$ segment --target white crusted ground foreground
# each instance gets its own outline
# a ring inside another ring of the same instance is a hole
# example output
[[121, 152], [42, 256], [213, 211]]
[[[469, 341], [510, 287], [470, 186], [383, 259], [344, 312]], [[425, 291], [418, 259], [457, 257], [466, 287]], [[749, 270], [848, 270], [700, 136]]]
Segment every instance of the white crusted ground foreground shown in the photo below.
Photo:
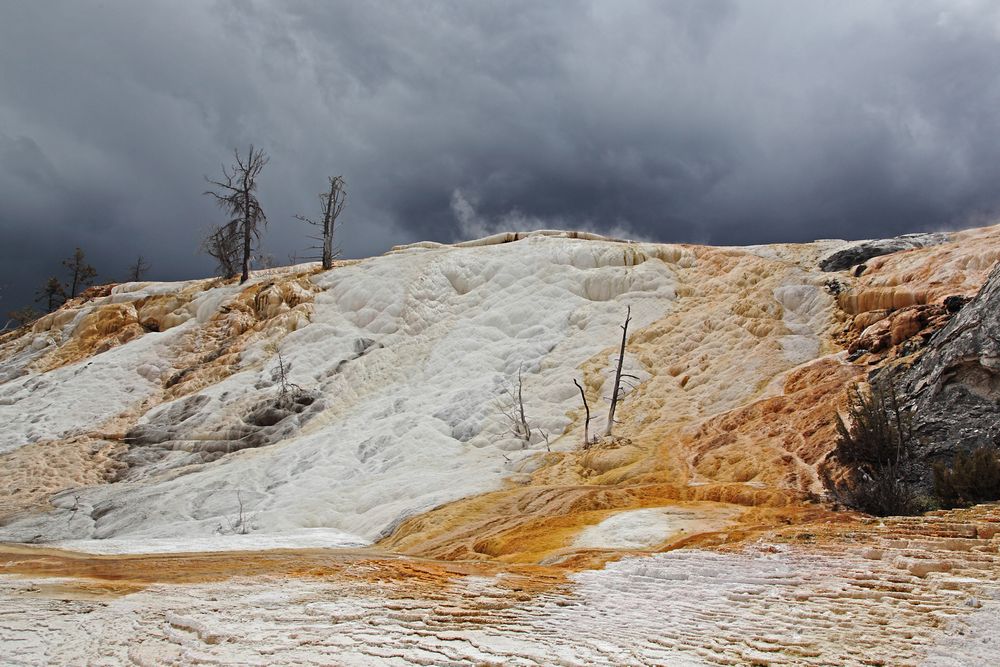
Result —
[[[401, 579], [360, 572], [327, 580], [272, 578], [236, 578], [223, 583], [157, 586], [114, 600], [62, 599], [46, 590], [54, 581], [0, 577], [0, 635], [6, 664], [175, 665], [217, 664], [432, 665], [489, 664], [522, 665], [886, 664], [971, 665], [1000, 664], [1000, 637], [996, 634], [1000, 602], [1000, 583], [978, 575], [970, 560], [948, 572], [947, 561], [926, 560], [926, 568], [914, 567], [905, 544], [888, 542], [881, 549], [803, 547], [760, 543], [736, 554], [685, 550], [611, 563], [606, 569], [573, 574], [570, 586], [519, 602], [498, 577], [468, 576], [418, 595]], [[347, 570], [378, 567], [364, 561]]]

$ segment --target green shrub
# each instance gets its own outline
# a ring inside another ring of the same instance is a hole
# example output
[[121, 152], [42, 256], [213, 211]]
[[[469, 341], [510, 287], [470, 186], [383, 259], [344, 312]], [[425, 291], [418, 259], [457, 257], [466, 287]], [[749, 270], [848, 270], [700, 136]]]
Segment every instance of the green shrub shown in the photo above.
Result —
[[924, 508], [912, 486], [888, 469], [881, 469], [872, 476], [857, 476], [849, 483], [838, 487], [834, 494], [838, 501], [851, 508], [876, 516], [910, 515], [919, 513]]
[[849, 389], [848, 406], [849, 422], [845, 422], [839, 413], [835, 416], [838, 440], [834, 455], [842, 464], [870, 472], [876, 469], [900, 465], [911, 456], [911, 425], [910, 413], [901, 407], [895, 393], [892, 375], [873, 385], [869, 392], [864, 392], [858, 384]]
[[950, 467], [940, 463], [935, 464], [933, 469], [934, 491], [942, 506], [951, 508], [1000, 499], [1000, 454], [994, 449], [983, 447], [975, 450], [970, 453], [960, 452], [956, 454]]
[[916, 514], [922, 509], [915, 490], [906, 480], [906, 473], [911, 466], [912, 450], [911, 414], [900, 405], [896, 395], [893, 375], [888, 376], [873, 384], [867, 392], [857, 385], [850, 388], [847, 409], [849, 419], [845, 421], [838, 413], [836, 417], [838, 440], [832, 457], [848, 470], [847, 477], [835, 483], [829, 477], [825, 480], [828, 488], [838, 501], [854, 509], [878, 516]]

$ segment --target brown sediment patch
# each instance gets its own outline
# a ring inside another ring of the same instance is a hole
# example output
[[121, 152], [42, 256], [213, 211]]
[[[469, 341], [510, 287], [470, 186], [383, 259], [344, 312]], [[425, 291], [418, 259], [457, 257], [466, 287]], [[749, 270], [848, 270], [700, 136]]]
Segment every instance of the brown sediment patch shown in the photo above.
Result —
[[65, 343], [36, 363], [33, 370], [45, 372], [67, 365], [118, 346], [143, 335], [146, 331], [139, 322], [135, 303], [109, 303], [93, 307], [81, 317], [72, 334]]
[[[216, 285], [216, 281], [199, 281], [180, 288], [177, 292], [115, 303], [111, 298], [111, 285], [92, 288], [80, 298], [69, 301], [57, 310], [42, 317], [33, 324], [30, 330], [31, 335], [49, 335], [55, 342], [27, 367], [31, 372], [44, 372], [77, 362], [138, 338], [150, 331], [164, 331], [191, 317], [185, 308], [198, 294]], [[64, 338], [62, 329], [73, 322], [72, 332]], [[22, 343], [29, 342], [26, 335]]]
[[[38, 335], [49, 335], [54, 342], [25, 368], [33, 372], [46, 372], [96, 355], [151, 332], [167, 331], [193, 317], [192, 302], [204, 291], [224, 284], [223, 279], [207, 279], [183, 285], [175, 292], [131, 299], [124, 293], [120, 302], [112, 302], [111, 285], [92, 288], [79, 298], [71, 300], [55, 311], [42, 316], [31, 325], [0, 337], [0, 360], [20, 351]], [[309, 279], [319, 268], [277, 271], [267, 279], [250, 284], [204, 326], [197, 345], [219, 343], [222, 348], [240, 343], [241, 334], [249, 330], [259, 331], [268, 327], [260, 324], [278, 319], [279, 329], [293, 330], [309, 318], [309, 310], [296, 307], [311, 302], [317, 289]], [[62, 329], [72, 323], [72, 332], [64, 338]], [[263, 277], [265, 272], [255, 272], [255, 277]], [[334, 266], [341, 266], [352, 262], [338, 262]], [[215, 357], [223, 356], [217, 350]]]
[[284, 577], [365, 582], [369, 584], [394, 584], [392, 596], [424, 595], [439, 591], [457, 579], [470, 576], [497, 577], [496, 587], [510, 590], [512, 604], [521, 596], [550, 591], [566, 583], [564, 569], [534, 565], [512, 565], [490, 562], [437, 561], [400, 556], [371, 549], [281, 549], [262, 551], [117, 555], [94, 555], [30, 545], [0, 544], [0, 573], [36, 579], [53, 579], [52, 588], [76, 595], [116, 595], [132, 593], [155, 584], [187, 585], [226, 581], [233, 578]]
[[[741, 249], [697, 247], [697, 266], [678, 270], [677, 297], [661, 317], [630, 335], [626, 352], [650, 373], [633, 397], [621, 405], [621, 434], [637, 441], [646, 438], [652, 427], [661, 438], [664, 430], [731, 409], [756, 398], [772, 379], [806, 359], [790, 361], [781, 344], [790, 333], [788, 318], [793, 316], [776, 297], [776, 291], [793, 285], [815, 296], [809, 312], [800, 313], [805, 327], [808, 322], [819, 355], [839, 349], [821, 335], [825, 329], [835, 323], [836, 305], [821, 287], [804, 284], [801, 270], [792, 263], [762, 257]], [[610, 348], [582, 366], [589, 391], [596, 398], [606, 373], [607, 358], [618, 351]]]
[[312, 302], [318, 289], [308, 278], [314, 271], [310, 270], [251, 285], [231, 300], [205, 325], [185, 335], [176, 345], [175, 371], [163, 379], [165, 401], [193, 393], [224, 379], [237, 370], [241, 354], [249, 345], [261, 341], [277, 342], [281, 337], [306, 325], [312, 316]]
[[[0, 463], [5, 471], [0, 483], [0, 521], [27, 510], [48, 511], [48, 497], [60, 491], [114, 481], [125, 466], [119, 461], [127, 446], [121, 440], [146, 412], [160, 403], [194, 392], [224, 379], [237, 370], [241, 352], [249, 345], [262, 340], [275, 341], [309, 322], [316, 287], [309, 278], [316, 270], [277, 273], [274, 279], [254, 283], [242, 291], [204, 325], [170, 343], [170, 362], [180, 370], [162, 377], [163, 389], [128, 407], [125, 411], [92, 427], [87, 433], [64, 439], [31, 443], [0, 455]], [[19, 336], [5, 338], [0, 357], [13, 353], [30, 343], [31, 334], [50, 333], [60, 338], [60, 329], [79, 317], [72, 334], [46, 351], [26, 367], [33, 372], [44, 372], [77, 362], [138, 337], [149, 331], [166, 331], [193, 317], [188, 307], [199, 294], [219, 284], [220, 280], [206, 280], [187, 285], [172, 293], [152, 296], [125, 303], [106, 303], [111, 288], [93, 291], [38, 320], [31, 329], [19, 330]]]
[[855, 317], [838, 337], [858, 364], [874, 364], [902, 353], [906, 354], [926, 344], [932, 335], [946, 324], [954, 314], [942, 304], [911, 305], [898, 310], [884, 309], [862, 313]]
[[835, 417], [844, 400], [844, 387], [863, 376], [860, 368], [827, 358], [793, 371], [787, 377], [782, 394], [760, 400], [704, 421], [685, 430], [675, 445], [690, 453], [688, 461], [694, 480], [750, 482], [768, 487], [795, 491], [804, 496], [821, 493], [820, 469], [836, 438]]
[[978, 292], [993, 265], [1000, 259], [1000, 226], [953, 232], [951, 242], [879, 256], [868, 261], [861, 275], [837, 280], [842, 289], [837, 296], [838, 305], [847, 317], [846, 324], [833, 334], [834, 339], [846, 348], [857, 365], [874, 366], [913, 354], [925, 345], [934, 333], [944, 327], [961, 305]]
[[114, 481], [125, 466], [119, 459], [127, 447], [122, 443], [83, 436], [65, 440], [45, 441], [28, 444], [0, 455], [0, 467], [3, 471], [0, 481], [0, 522], [20, 513], [31, 510], [45, 511], [51, 508], [48, 501], [52, 494], [71, 488], [79, 488]]

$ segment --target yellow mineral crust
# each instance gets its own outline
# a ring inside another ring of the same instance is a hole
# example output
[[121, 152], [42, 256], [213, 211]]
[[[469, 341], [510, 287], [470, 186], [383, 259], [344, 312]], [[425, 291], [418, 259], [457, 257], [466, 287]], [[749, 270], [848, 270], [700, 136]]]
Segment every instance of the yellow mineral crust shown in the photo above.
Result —
[[168, 400], [192, 393], [218, 382], [237, 370], [241, 352], [253, 343], [263, 341], [275, 343], [285, 335], [307, 324], [312, 314], [312, 301], [317, 289], [305, 276], [294, 276], [281, 281], [269, 281], [246, 288], [203, 326], [185, 334], [175, 346], [177, 358], [175, 366], [180, 369], [164, 380], [164, 399]]
[[[119, 286], [105, 286], [70, 301], [56, 311], [43, 316], [33, 323], [28, 331], [0, 338], [0, 363], [40, 339], [47, 342], [45, 350], [24, 369], [45, 372], [88, 358], [151, 332], [167, 331], [196, 317], [196, 299], [208, 289], [224, 284], [220, 279], [178, 283], [177, 288], [168, 292], [134, 298], [130, 296], [151, 283], [131, 283]], [[257, 280], [241, 290], [235, 299], [198, 328], [198, 336], [224, 344], [227, 353], [237, 352], [241, 342], [240, 337], [249, 330], [260, 333], [270, 329], [270, 336], [294, 330], [309, 321], [309, 306], [317, 289], [308, 278], [316, 269], [310, 268], [305, 270], [278, 272], [271, 279]]]

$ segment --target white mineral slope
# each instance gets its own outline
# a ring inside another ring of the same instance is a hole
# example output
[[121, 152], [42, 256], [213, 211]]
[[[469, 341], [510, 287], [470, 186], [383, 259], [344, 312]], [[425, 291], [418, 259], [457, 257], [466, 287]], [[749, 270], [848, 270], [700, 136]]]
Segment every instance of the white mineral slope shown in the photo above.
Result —
[[[161, 424], [182, 407], [185, 413], [174, 448], [197, 454], [256, 404], [278, 393], [276, 340], [291, 383], [321, 397], [322, 411], [282, 441], [171, 469], [134, 470], [126, 481], [66, 493], [52, 501], [61, 511], [26, 517], [0, 529], [0, 540], [118, 538], [138, 544], [145, 538], [198, 538], [226, 531], [242, 503], [256, 534], [296, 533], [323, 528], [345, 536], [345, 543], [376, 540], [404, 518], [456, 499], [498, 488], [506, 477], [528, 468], [532, 456], [546, 448], [540, 433], [552, 434], [552, 449], [575, 447], [578, 438], [570, 418], [580, 399], [572, 382], [586, 361], [606, 350], [610, 367], [626, 306], [632, 306], [632, 332], [663, 318], [675, 305], [680, 272], [697, 273], [696, 253], [683, 246], [626, 243], [540, 234], [511, 243], [407, 248], [311, 276], [315, 294], [310, 320], [282, 337], [263, 338], [243, 348], [236, 372], [196, 393], [150, 409], [138, 424]], [[197, 345], [200, 326], [238, 293], [238, 286], [208, 288], [182, 309], [188, 319], [166, 332], [153, 333], [50, 373], [30, 373], [0, 385], [0, 446], [7, 450], [41, 439], [63, 437], [135, 407], [165, 378], [179, 371], [180, 345]], [[774, 271], [788, 274], [775, 299], [784, 306], [788, 326], [780, 372], [819, 354], [818, 335], [830, 325], [830, 299], [822, 293], [823, 276], [809, 266], [835, 243], [801, 246], [802, 267], [785, 258], [774, 259]], [[506, 434], [496, 406], [502, 385], [520, 370], [525, 374], [525, 397], [537, 433], [528, 447]], [[726, 408], [757, 389], [750, 384], [729, 387]], [[111, 299], [135, 298], [136, 285], [116, 287]], [[626, 367], [645, 379], [651, 370], [629, 356]]]
[[[0, 422], [4, 425], [0, 433], [0, 454], [35, 441], [61, 438], [92, 430], [153, 394], [170, 368], [171, 346], [205, 322], [239, 291], [237, 287], [227, 286], [204, 290], [173, 314], [174, 327], [167, 331], [151, 333], [127, 344], [45, 373], [31, 372], [18, 376], [18, 372], [51, 348], [75, 337], [92, 309], [84, 308], [69, 313], [57, 312], [45, 318], [52, 327], [31, 336], [31, 341], [19, 354], [5, 361], [0, 370]], [[106, 301], [114, 303], [125, 303], [165, 293], [177, 293], [198, 285], [198, 281], [175, 283], [124, 284]], [[73, 315], [68, 321], [62, 322], [64, 315]]]

